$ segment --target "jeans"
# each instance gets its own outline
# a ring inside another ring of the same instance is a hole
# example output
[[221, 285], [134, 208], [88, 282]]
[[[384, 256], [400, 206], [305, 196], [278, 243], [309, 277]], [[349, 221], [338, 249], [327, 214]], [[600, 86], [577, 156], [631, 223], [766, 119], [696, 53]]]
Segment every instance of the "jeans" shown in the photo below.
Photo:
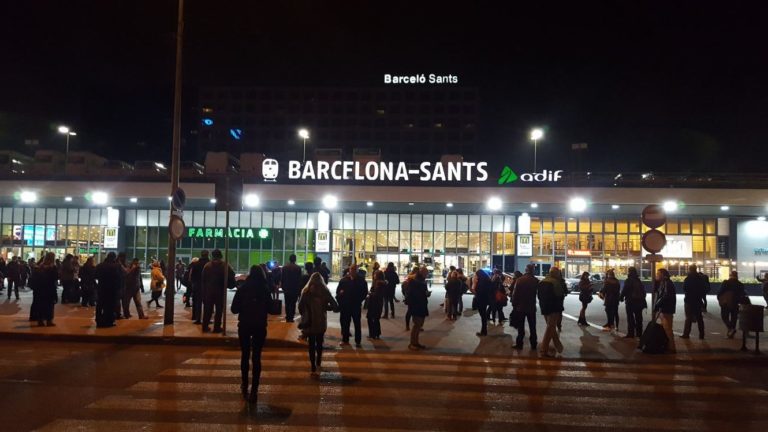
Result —
[[660, 323], [662, 326], [669, 341], [668, 344], [668, 352], [672, 353], [676, 352], [674, 336], [672, 330], [674, 314], [660, 313]]
[[355, 307], [342, 309], [340, 315], [340, 319], [342, 338], [343, 342], [349, 342], [350, 334], [350, 321], [354, 322], [355, 334], [355, 343], [360, 344], [362, 339], [361, 328], [361, 310], [359, 306]]
[[139, 290], [136, 290], [134, 294], [129, 296], [124, 296], [122, 299], [122, 305], [124, 313], [126, 318], [130, 316], [130, 303], [132, 299], [133, 301], [139, 318], [144, 318], [144, 313], [143, 308], [141, 303], [142, 299]]
[[[20, 278], [16, 279], [8, 278], [8, 298], [10, 298], [12, 293], [12, 290], [15, 290], [15, 297], [19, 299], [19, 287], [21, 284]], [[64, 298], [63, 294], [62, 296], [62, 300]], [[64, 303], [63, 300], [62, 303]]]
[[534, 309], [533, 311], [523, 312], [525, 314], [525, 318], [517, 328], [516, 346], [522, 348], [525, 335], [525, 324], [527, 320], [530, 333], [530, 344], [532, 349], [536, 349], [537, 345], [536, 318], [536, 312]]
[[412, 317], [411, 314], [410, 310], [406, 310], [405, 319], [406, 329], [408, 329], [410, 328], [411, 318]]
[[643, 320], [642, 315], [643, 311], [641, 308], [633, 307], [627, 304], [626, 309], [628, 328], [627, 335], [631, 337], [638, 336], [638, 337], [642, 336], [643, 328]]
[[696, 321], [698, 326], [699, 336], [701, 339], [705, 336], [704, 325], [702, 314], [702, 306], [693, 304], [685, 304], [684, 307], [685, 314], [685, 318], [683, 334], [684, 337], [688, 337], [690, 334], [693, 321]]
[[730, 306], [721, 307], [721, 317], [728, 330], [735, 330], [737, 322], [738, 316], [738, 308], [728, 307]]
[[203, 330], [207, 330], [210, 324], [212, 315], [214, 314], [214, 309], [215, 307], [214, 324], [214, 330], [219, 330], [222, 324], [223, 304], [223, 298], [219, 298], [214, 300], [206, 301], [204, 305], [202, 324]]
[[501, 322], [505, 320], [504, 311], [503, 313], [504, 304], [502, 303], [494, 303], [489, 306], [489, 308], [492, 321], [498, 318], [499, 322]]
[[489, 311], [489, 305], [486, 303], [478, 302], [477, 305], [478, 311], [481, 318], [481, 329], [480, 334], [483, 335], [487, 334], [487, 327]]
[[411, 328], [410, 341], [410, 345], [415, 346], [420, 346], [419, 340], [419, 336], [425, 320], [425, 317], [413, 316], [413, 325]]
[[239, 327], [238, 334], [241, 350], [241, 384], [242, 388], [247, 388], [249, 375], [249, 360], [252, 360], [253, 367], [251, 393], [258, 393], [258, 389], [261, 372], [261, 355], [266, 336], [266, 328], [256, 330]]
[[614, 328], [618, 328], [618, 304], [614, 305], [606, 305], [605, 307], [607, 318], [607, 325]]
[[549, 353], [549, 345], [551, 341], [554, 345], [555, 349], [559, 352], [563, 352], [563, 346], [559, 338], [559, 334], [557, 332], [557, 324], [562, 316], [562, 312], [556, 312], [544, 316], [546, 323], [546, 327], [542, 342], [542, 352], [546, 354]]
[[98, 327], [112, 326], [115, 322], [115, 308], [116, 298], [113, 292], [109, 292], [106, 288], [105, 290], [99, 290], [96, 306], [96, 315], [95, 319]]
[[394, 297], [390, 296], [388, 296], [384, 298], [384, 305], [383, 318], [387, 317], [389, 314], [390, 308], [391, 310], [391, 317], [393, 318], [395, 317], [394, 310]]
[[308, 345], [309, 359], [312, 367], [319, 366], [321, 365], [323, 348], [324, 338], [324, 333], [319, 335], [308, 335]]
[[367, 318], [368, 327], [369, 331], [369, 337], [373, 338], [377, 338], [381, 336], [381, 326], [380, 319], [378, 316], [373, 318]]

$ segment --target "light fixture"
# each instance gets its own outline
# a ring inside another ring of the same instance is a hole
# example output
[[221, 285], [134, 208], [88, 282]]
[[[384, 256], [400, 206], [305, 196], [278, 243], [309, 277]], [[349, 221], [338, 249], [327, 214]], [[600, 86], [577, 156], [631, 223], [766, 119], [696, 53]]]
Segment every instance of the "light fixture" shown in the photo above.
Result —
[[371, 201], [367, 201], [366, 204], [369, 207], [371, 207], [375, 204]]
[[72, 198], [71, 196], [67, 196], [63, 199], [67, 202], [72, 202]]
[[254, 194], [246, 194], [243, 198], [243, 202], [246, 207], [256, 207], [260, 204], [260, 199], [258, 195]]
[[287, 202], [287, 204], [291, 206], [295, 205], [295, 201], [293, 199], [289, 199]]
[[760, 216], [756, 219], [759, 221], [766, 221], [766, 217], [764, 216]]
[[486, 204], [488, 209], [493, 211], [500, 210], [502, 207], [502, 201], [500, 198], [496, 197], [492, 197], [488, 199], [487, 204]]
[[678, 203], [675, 201], [666, 201], [663, 203], [663, 207], [664, 211], [669, 212], [673, 212], [677, 211], [678, 207]]
[[20, 201], [23, 203], [33, 203], [37, 201], [37, 194], [36, 192], [28, 191], [22, 191], [19, 196]]
[[63, 134], [67, 134], [71, 131], [70, 130], [67, 126], [59, 126], [58, 128], [58, 132]]
[[106, 205], [109, 199], [109, 195], [105, 192], [101, 191], [95, 191], [90, 194], [90, 200], [93, 204], [100, 205]]
[[726, 211], [730, 210], [730, 207], [726, 205], [724, 205], [720, 207], [721, 212], [722, 211]]
[[408, 204], [409, 206], [413, 206], [415, 204], [413, 202], [409, 202]]
[[610, 206], [612, 207], [611, 208], [614, 210], [618, 210], [620, 207], [620, 205], [614, 204]]
[[453, 203], [452, 202], [448, 202], [447, 204], [446, 202], [446, 207], [451, 208], [453, 207]]
[[586, 210], [587, 206], [587, 201], [583, 198], [579, 197], [575, 197], [570, 200], [569, 205], [571, 211], [576, 212], [582, 212]]
[[217, 200], [215, 198], [211, 198], [210, 201], [211, 204], [216, 204]]
[[530, 135], [530, 139], [535, 141], [540, 139], [543, 138], [544, 133], [542, 129], [540, 128], [535, 128], [531, 130]]
[[132, 203], [137, 203], [138, 199], [137, 197], [132, 197], [128, 200]]
[[309, 132], [307, 129], [303, 128], [301, 129], [299, 129], [298, 134], [299, 137], [303, 139], [309, 139]]
[[172, 197], [170, 196], [167, 197], [167, 198], [169, 202], [172, 201]]
[[322, 199], [323, 206], [327, 209], [331, 209], [336, 208], [336, 207], [338, 203], [338, 199], [333, 195], [325, 195]]
[[531, 209], [532, 208], [537, 208], [539, 207], [538, 203], [534, 203], [536, 202], [530, 204]]

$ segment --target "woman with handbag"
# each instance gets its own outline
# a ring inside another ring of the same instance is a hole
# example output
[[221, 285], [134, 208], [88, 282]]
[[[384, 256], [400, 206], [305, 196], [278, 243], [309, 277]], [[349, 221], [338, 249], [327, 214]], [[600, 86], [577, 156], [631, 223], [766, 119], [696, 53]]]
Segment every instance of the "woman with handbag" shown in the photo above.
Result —
[[[267, 317], [271, 294], [267, 279], [261, 267], [252, 265], [246, 280], [237, 290], [233, 299], [231, 307], [232, 314], [238, 314], [238, 334], [241, 350], [241, 391], [243, 399], [253, 405], [257, 402], [259, 382], [261, 373], [261, 355], [267, 332]], [[248, 390], [249, 362], [252, 357], [253, 367], [250, 394]]]
[[148, 301], [148, 308], [154, 301], [158, 309], [163, 307], [159, 302], [159, 300], [162, 295], [162, 291], [165, 286], [165, 278], [160, 265], [157, 261], [152, 262], [151, 281], [151, 300]]
[[302, 291], [298, 306], [299, 312], [301, 316], [299, 327], [307, 337], [309, 358], [311, 365], [311, 372], [314, 376], [321, 365], [324, 337], [327, 327], [327, 310], [337, 311], [339, 306], [327, 287], [321, 274], [316, 272], [311, 275], [309, 281]]
[[579, 314], [578, 325], [583, 326], [587, 326], [588, 324], [585, 317], [586, 310], [588, 305], [593, 299], [593, 291], [592, 284], [589, 279], [589, 272], [584, 272], [581, 276], [578, 286], [579, 292], [579, 301], [581, 302], [582, 306]]

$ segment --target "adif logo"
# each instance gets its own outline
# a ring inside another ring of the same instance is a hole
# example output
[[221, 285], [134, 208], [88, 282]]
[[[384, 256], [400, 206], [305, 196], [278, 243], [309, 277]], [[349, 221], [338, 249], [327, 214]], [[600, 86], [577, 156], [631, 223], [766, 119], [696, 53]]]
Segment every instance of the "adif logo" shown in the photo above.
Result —
[[508, 166], [505, 166], [502, 171], [498, 180], [498, 184], [500, 185], [512, 183], [518, 180], [525, 182], [556, 182], [562, 179], [563, 170], [559, 170], [555, 171], [551, 170], [543, 170], [542, 172], [534, 173], [524, 173], [519, 175]]
[[265, 181], [276, 181], [278, 174], [279, 168], [279, 164], [277, 160], [269, 158], [271, 159], [265, 159], [262, 164], [262, 174]]

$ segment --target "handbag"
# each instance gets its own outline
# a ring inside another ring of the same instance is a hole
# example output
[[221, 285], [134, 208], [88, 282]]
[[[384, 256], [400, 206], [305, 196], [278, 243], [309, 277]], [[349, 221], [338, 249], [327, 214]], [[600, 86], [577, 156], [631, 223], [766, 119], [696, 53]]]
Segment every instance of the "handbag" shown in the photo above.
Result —
[[521, 326], [524, 322], [525, 318], [525, 313], [521, 312], [523, 311], [513, 309], [510, 314], [509, 317], [509, 325], [516, 328]]
[[273, 292], [269, 300], [268, 307], [268, 315], [281, 315], [282, 311], [282, 300], [279, 299], [279, 292]]

